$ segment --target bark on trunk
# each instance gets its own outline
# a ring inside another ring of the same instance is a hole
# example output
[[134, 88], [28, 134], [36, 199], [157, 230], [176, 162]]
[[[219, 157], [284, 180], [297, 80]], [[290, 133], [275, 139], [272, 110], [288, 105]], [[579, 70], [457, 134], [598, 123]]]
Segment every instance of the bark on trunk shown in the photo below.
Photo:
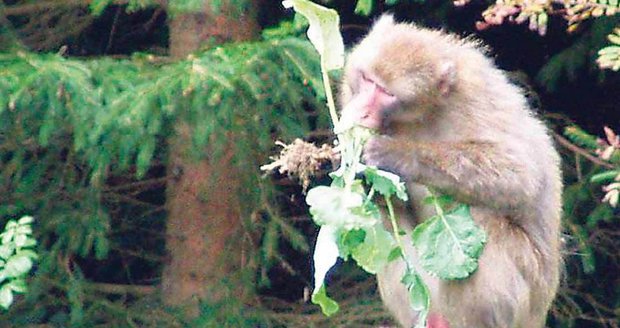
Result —
[[[238, 192], [239, 182], [237, 169], [231, 161], [234, 150], [233, 136], [227, 136], [225, 140], [212, 139], [212, 142], [223, 143], [231, 146], [220, 159], [207, 158], [199, 161], [192, 159], [190, 153], [192, 129], [181, 119], [175, 128], [176, 135], [170, 140], [169, 169], [176, 178], [171, 180], [167, 187], [167, 204], [168, 212], [166, 242], [169, 259], [162, 275], [162, 293], [164, 303], [174, 306], [184, 305], [189, 315], [198, 315], [198, 299], [216, 300], [223, 294], [218, 287], [223, 278], [230, 278], [239, 269], [241, 251], [237, 246], [237, 252], [225, 252], [227, 244], [238, 239], [241, 226]], [[174, 16], [169, 23], [170, 31], [170, 55], [176, 58], [181, 58], [201, 48], [207, 42], [212, 42], [213, 38], [219, 42], [248, 40], [257, 32], [256, 22], [252, 13], [245, 13], [241, 19], [232, 15], [230, 10], [224, 9], [216, 15], [208, 11]], [[235, 295], [245, 295], [243, 284], [236, 284], [239, 290], [231, 291]], [[212, 153], [207, 146], [203, 153], [207, 155]]]

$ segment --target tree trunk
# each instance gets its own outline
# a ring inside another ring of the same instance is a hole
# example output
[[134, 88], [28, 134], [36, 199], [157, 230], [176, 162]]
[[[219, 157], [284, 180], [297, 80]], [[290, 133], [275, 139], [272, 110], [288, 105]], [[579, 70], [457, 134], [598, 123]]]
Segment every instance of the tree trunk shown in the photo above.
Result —
[[[191, 142], [192, 129], [181, 119], [175, 128], [176, 135], [170, 139], [169, 167], [170, 175], [174, 176], [167, 186], [167, 206], [168, 212], [166, 245], [169, 259], [162, 275], [162, 296], [165, 304], [175, 306], [183, 305], [187, 309], [187, 313], [194, 316], [198, 314], [198, 300], [205, 299], [216, 301], [223, 295], [220, 282], [225, 278], [236, 277], [235, 272], [240, 269], [241, 257], [241, 250], [238, 246], [229, 251], [226, 246], [232, 241], [236, 241], [241, 231], [238, 188], [240, 183], [237, 172], [238, 168], [234, 167], [231, 159], [234, 152], [234, 136], [227, 136], [225, 140], [211, 140], [215, 143], [224, 143], [231, 146], [219, 159], [207, 156], [213, 152], [208, 148], [204, 150], [205, 158], [199, 161], [191, 158]], [[181, 58], [215, 40], [219, 42], [240, 41], [252, 38], [257, 31], [256, 22], [252, 11], [244, 13], [241, 18], [232, 14], [230, 8], [223, 8], [217, 15], [207, 9], [203, 13], [180, 14], [172, 17], [169, 23], [170, 31], [170, 55], [176, 58]], [[238, 296], [246, 294], [243, 283], [232, 283], [227, 286], [236, 288], [231, 293]]]

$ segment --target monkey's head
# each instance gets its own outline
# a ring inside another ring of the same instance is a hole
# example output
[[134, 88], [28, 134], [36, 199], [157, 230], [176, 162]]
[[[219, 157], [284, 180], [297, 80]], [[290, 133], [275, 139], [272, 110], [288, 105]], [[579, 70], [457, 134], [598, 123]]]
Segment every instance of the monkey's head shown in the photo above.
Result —
[[440, 109], [442, 102], [450, 97], [457, 82], [457, 64], [452, 51], [453, 44], [460, 42], [458, 39], [449, 37], [440, 32], [420, 29], [411, 24], [395, 23], [392, 16], [384, 15], [379, 19], [370, 32], [353, 50], [348, 57], [341, 95], [341, 105], [343, 109], [343, 116], [351, 118], [358, 124], [379, 130], [399, 120], [418, 120]]

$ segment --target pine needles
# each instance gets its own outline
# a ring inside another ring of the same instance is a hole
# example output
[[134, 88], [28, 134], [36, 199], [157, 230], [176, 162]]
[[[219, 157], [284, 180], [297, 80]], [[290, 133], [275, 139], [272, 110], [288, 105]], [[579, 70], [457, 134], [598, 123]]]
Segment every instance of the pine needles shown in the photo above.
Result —
[[[105, 301], [91, 296], [88, 288], [75, 291], [83, 277], [75, 258], [104, 259], [113, 247], [122, 250], [122, 245], [112, 243], [113, 221], [116, 196], [124, 196], [110, 190], [111, 179], [130, 172], [138, 179], [149, 175], [154, 166], [161, 168], [166, 160], [167, 140], [173, 133], [173, 123], [183, 120], [191, 127], [193, 156], [217, 158], [231, 141], [236, 146], [232, 162], [239, 167], [244, 183], [239, 191], [243, 196], [244, 216], [261, 211], [273, 219], [258, 223], [247, 219], [248, 224], [261, 224], [254, 231], [287, 231], [283, 236], [297, 249], [307, 249], [305, 238], [288, 223], [278, 219], [278, 211], [270, 206], [276, 194], [269, 182], [261, 178], [259, 166], [267, 161], [273, 147], [274, 135], [287, 141], [306, 135], [311, 127], [327, 126], [327, 118], [321, 114], [322, 98], [318, 58], [310, 44], [297, 38], [223, 46], [170, 64], [146, 56], [124, 59], [77, 60], [51, 54], [43, 55], [26, 53], [0, 54], [0, 191], [0, 218], [34, 214], [39, 218], [36, 229], [41, 246], [41, 260], [29, 299], [44, 307], [49, 302], [55, 309], [40, 318], [45, 322], [54, 311], [68, 313], [71, 323], [88, 325]], [[264, 238], [260, 243], [261, 261], [272, 263], [276, 257], [279, 238]], [[151, 213], [150, 220], [142, 219], [147, 213], [142, 203], [136, 201], [133, 210], [123, 209], [123, 216], [133, 217], [135, 226], [143, 222], [156, 223]], [[31, 311], [17, 306], [15, 311]], [[213, 153], [205, 153], [205, 149], [213, 149]]]

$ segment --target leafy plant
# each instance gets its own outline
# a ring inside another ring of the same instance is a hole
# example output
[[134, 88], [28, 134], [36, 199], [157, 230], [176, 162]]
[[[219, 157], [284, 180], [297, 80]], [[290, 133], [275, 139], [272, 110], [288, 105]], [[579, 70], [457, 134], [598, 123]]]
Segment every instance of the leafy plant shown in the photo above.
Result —
[[[554, 15], [563, 14], [564, 19], [568, 22], [568, 31], [572, 31], [576, 30], [580, 23], [592, 17], [611, 16], [615, 15], [620, 8], [620, 5], [617, 0], [570, 0], [566, 1], [562, 0], [557, 0], [542, 2], [519, 0], [510, 0], [506, 1], [500, 0], [493, 4], [482, 13], [483, 20], [477, 23], [477, 29], [485, 29], [494, 25], [498, 25], [508, 22], [520, 24], [527, 23], [530, 30], [537, 31], [541, 36], [546, 34], [549, 16]], [[454, 5], [462, 6], [470, 2], [470, 0], [457, 0]], [[563, 7], [563, 10], [557, 10], [558, 7]]]
[[7, 309], [13, 302], [14, 298], [13, 293], [25, 293], [27, 289], [25, 277], [30, 271], [37, 256], [36, 252], [32, 248], [38, 243], [32, 236], [32, 226], [33, 218], [29, 216], [25, 216], [16, 221], [12, 220], [8, 221], [3, 232], [0, 235], [0, 307]]
[[613, 33], [608, 35], [608, 38], [612, 45], [603, 48], [598, 52], [599, 58], [596, 60], [601, 68], [608, 68], [616, 71], [620, 70], [620, 28], [616, 28]]

